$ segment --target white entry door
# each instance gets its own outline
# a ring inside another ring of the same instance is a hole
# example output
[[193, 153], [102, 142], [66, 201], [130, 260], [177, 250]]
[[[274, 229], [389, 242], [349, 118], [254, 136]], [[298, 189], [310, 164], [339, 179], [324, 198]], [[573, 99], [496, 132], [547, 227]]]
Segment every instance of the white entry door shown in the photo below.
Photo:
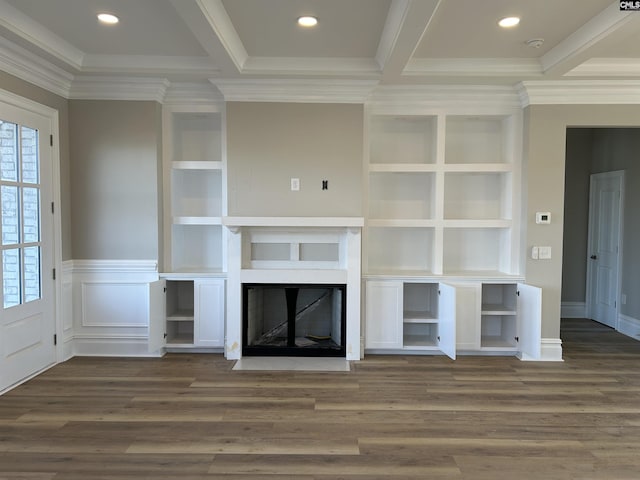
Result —
[[622, 196], [624, 181], [624, 172], [618, 171], [591, 175], [589, 225], [587, 307], [590, 318], [613, 328], [617, 328], [617, 308], [620, 261], [620, 251]]
[[2, 306], [0, 321], [0, 391], [39, 371], [55, 362], [54, 336], [55, 332], [55, 287], [53, 278], [54, 258], [54, 227], [52, 207], [52, 176], [53, 163], [50, 142], [51, 128], [51, 118], [20, 108], [14, 104], [4, 102], [0, 95], [0, 158], [1, 220], [0, 224], [2, 268], [1, 284]]

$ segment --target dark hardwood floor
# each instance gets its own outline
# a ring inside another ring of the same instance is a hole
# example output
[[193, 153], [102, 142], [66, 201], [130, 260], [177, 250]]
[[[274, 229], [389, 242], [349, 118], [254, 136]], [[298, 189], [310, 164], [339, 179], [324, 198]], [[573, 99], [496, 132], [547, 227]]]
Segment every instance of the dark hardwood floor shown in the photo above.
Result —
[[171, 354], [161, 359], [73, 358], [0, 397], [0, 479], [41, 480], [164, 479], [197, 480], [224, 478], [241, 479], [453, 479], [636, 480], [640, 478], [640, 343], [585, 319], [563, 321], [564, 363], [529, 363], [510, 357], [463, 356], [454, 361], [442, 356], [368, 356], [345, 373], [275, 372], [237, 372], [221, 355]]

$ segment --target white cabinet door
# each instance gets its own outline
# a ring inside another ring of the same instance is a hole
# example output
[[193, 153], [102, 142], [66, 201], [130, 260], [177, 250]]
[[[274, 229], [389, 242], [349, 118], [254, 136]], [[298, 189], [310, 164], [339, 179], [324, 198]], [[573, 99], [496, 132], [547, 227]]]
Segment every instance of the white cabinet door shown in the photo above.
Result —
[[456, 342], [458, 351], [475, 351], [480, 350], [480, 339], [481, 305], [481, 285], [477, 283], [455, 283], [456, 291]]
[[542, 299], [542, 290], [541, 288], [519, 283], [517, 286], [517, 308], [519, 347], [519, 356], [521, 360], [539, 360], [541, 356], [541, 321]]
[[438, 345], [440, 350], [452, 359], [456, 359], [456, 288], [450, 285], [444, 284], [439, 284], [438, 289], [439, 296], [438, 315]]
[[224, 347], [224, 302], [225, 296], [224, 279], [196, 279], [194, 283], [194, 345], [204, 347]]
[[403, 283], [398, 281], [366, 281], [366, 307], [365, 344], [366, 348], [377, 349], [401, 349], [403, 345]]
[[166, 344], [166, 280], [158, 280], [149, 284], [148, 305], [149, 324], [148, 331], [148, 352], [159, 352]]

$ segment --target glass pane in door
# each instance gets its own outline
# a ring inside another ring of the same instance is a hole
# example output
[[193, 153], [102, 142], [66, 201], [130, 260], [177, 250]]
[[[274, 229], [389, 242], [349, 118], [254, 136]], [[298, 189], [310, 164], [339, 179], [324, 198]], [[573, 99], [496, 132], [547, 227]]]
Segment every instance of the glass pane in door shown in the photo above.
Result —
[[25, 126], [0, 120], [0, 159], [1, 163], [0, 186], [1, 221], [0, 226], [2, 234], [2, 275], [3, 307], [8, 308], [40, 299], [42, 295], [41, 240], [41, 206], [40, 161], [38, 148], [39, 134], [38, 130]]
[[17, 124], [0, 120], [0, 179], [14, 182], [18, 180], [18, 153], [17, 143], [18, 139], [17, 130]]

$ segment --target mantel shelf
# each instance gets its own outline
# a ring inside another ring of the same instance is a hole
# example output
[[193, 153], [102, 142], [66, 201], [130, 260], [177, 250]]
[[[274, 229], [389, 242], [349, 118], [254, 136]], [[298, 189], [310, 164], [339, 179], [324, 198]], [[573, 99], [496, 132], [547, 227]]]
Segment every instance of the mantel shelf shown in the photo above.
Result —
[[363, 217], [223, 217], [222, 224], [230, 228], [251, 227], [321, 227], [346, 228], [363, 227], [364, 223]]

